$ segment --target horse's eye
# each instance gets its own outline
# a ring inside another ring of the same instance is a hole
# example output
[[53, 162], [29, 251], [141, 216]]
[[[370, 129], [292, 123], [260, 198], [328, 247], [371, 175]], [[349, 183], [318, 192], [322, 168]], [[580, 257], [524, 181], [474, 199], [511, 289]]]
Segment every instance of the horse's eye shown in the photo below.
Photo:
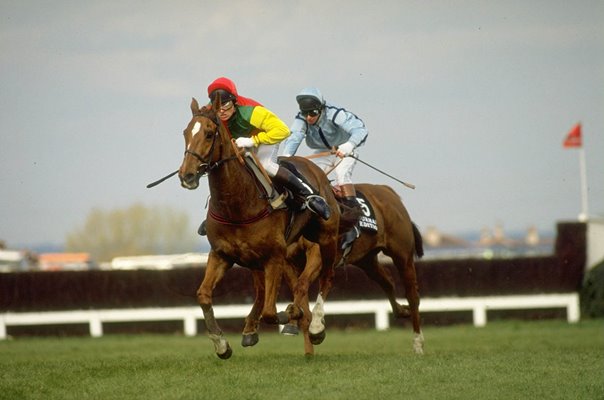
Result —
[[206, 139], [212, 139], [213, 135], [213, 132], [211, 131], [207, 131], [205, 135]]

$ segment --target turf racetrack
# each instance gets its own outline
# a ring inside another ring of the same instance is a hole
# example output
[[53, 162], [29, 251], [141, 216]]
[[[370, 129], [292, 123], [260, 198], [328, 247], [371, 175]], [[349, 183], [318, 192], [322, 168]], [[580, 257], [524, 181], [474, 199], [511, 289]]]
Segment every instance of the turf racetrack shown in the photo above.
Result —
[[447, 327], [425, 327], [425, 356], [413, 355], [411, 328], [398, 328], [385, 332], [370, 330], [342, 331], [328, 330], [326, 341], [317, 348], [313, 358], [303, 357], [302, 337], [284, 337], [275, 333], [261, 332], [260, 342], [254, 348], [241, 348], [239, 335], [228, 334], [234, 353], [230, 360], [220, 360], [215, 356], [210, 341], [203, 335], [192, 338], [175, 335], [109, 335], [102, 338], [21, 338], [0, 342], [0, 399], [239, 399], [373, 399], [604, 399], [604, 320], [583, 321], [577, 324], [549, 320], [533, 322], [519, 321], [493, 322], [482, 329], [467, 325]]

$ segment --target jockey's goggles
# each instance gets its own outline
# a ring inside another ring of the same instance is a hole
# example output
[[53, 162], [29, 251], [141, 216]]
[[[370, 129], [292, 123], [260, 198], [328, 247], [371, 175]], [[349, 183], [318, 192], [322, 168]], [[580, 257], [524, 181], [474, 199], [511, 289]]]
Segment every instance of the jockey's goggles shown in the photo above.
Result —
[[308, 117], [306, 116], [314, 117], [318, 116], [320, 114], [320, 110], [316, 109], [312, 110], [301, 110], [300, 113], [303, 117]]
[[229, 101], [220, 106], [220, 111], [223, 112], [230, 110], [233, 106], [234, 105], [233, 101]]

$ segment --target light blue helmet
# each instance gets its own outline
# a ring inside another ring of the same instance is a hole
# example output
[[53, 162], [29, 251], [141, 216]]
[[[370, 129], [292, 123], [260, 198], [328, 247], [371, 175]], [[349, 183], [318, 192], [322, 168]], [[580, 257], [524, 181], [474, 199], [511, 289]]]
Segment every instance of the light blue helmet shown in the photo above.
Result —
[[315, 88], [305, 88], [296, 96], [296, 100], [298, 103], [301, 111], [321, 110], [325, 102], [325, 101], [319, 89]]

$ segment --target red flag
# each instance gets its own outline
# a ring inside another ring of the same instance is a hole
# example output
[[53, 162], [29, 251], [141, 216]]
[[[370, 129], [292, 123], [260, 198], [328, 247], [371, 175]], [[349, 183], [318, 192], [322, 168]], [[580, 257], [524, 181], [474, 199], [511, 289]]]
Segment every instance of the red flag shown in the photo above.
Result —
[[582, 146], [581, 124], [577, 123], [568, 133], [563, 143], [564, 148], [578, 148]]

